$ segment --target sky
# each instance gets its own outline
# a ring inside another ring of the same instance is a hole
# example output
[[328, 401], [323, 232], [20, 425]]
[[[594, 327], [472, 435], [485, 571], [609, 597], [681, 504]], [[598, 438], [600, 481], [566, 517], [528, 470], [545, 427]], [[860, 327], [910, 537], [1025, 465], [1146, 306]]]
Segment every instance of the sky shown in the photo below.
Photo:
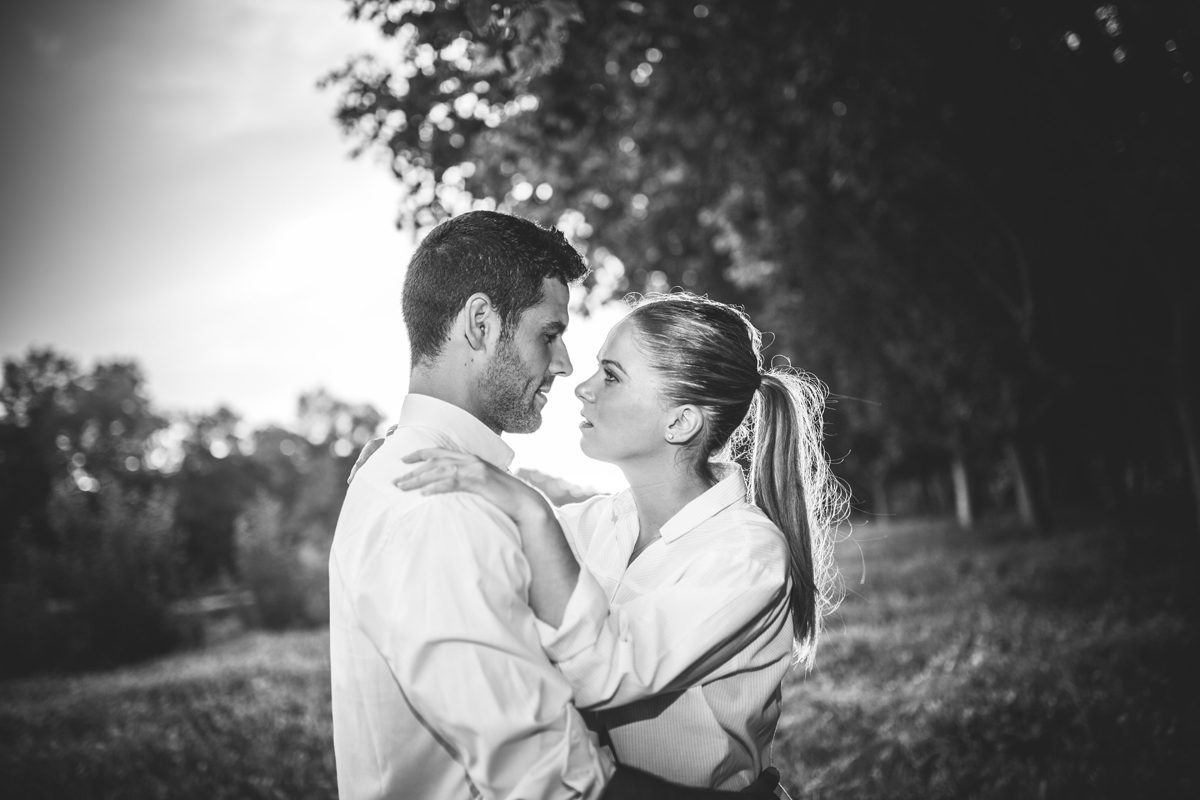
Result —
[[[400, 188], [385, 164], [369, 155], [351, 160], [350, 145], [332, 120], [336, 96], [315, 86], [318, 79], [353, 53], [385, 47], [368, 25], [351, 23], [341, 0], [44, 0], [7, 11], [0, 42], [0, 239], [0, 357], [21, 357], [32, 346], [49, 346], [90, 366], [96, 359], [133, 358], [143, 367], [151, 400], [161, 411], [207, 411], [225, 403], [253, 425], [292, 422], [299, 393], [321, 387], [344, 401], [371, 403], [389, 419], [397, 414], [407, 386], [408, 351], [400, 311], [400, 289], [413, 238], [395, 226]], [[578, 441], [579, 406], [571, 390], [591, 373], [605, 332], [622, 312], [611, 308], [589, 319], [575, 319], [566, 337], [577, 372], [556, 385], [538, 434], [507, 437], [517, 454], [516, 464], [561, 476], [582, 485], [610, 491], [623, 483], [614, 468], [594, 463], [561, 443]]]

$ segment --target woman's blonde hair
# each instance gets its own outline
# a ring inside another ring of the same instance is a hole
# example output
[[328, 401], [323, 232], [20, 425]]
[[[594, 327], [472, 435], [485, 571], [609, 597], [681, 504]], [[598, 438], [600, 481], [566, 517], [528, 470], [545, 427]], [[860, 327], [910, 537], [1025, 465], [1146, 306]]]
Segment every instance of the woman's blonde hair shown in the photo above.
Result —
[[661, 381], [665, 398], [672, 404], [695, 404], [705, 416], [701, 433], [689, 444], [695, 455], [693, 463], [703, 479], [713, 481], [710, 460], [726, 451], [746, 466], [750, 497], [785, 534], [789, 553], [790, 598], [797, 657], [811, 667], [824, 617], [840, 603], [842, 588], [834, 554], [835, 532], [848, 515], [848, 490], [833, 474], [823, 446], [827, 386], [810, 374], [787, 367], [763, 370], [761, 334], [740, 309], [687, 292], [633, 298], [635, 305], [628, 317], [639, 345]]

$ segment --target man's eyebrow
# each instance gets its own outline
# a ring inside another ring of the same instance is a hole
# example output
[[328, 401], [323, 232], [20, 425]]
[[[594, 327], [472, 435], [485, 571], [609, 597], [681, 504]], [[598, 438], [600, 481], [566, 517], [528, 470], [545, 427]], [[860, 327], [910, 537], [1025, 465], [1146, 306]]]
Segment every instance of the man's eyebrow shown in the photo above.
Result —
[[567, 327], [567, 324], [559, 320], [553, 320], [544, 325], [543, 329], [545, 333], [553, 333], [557, 334], [565, 331]]

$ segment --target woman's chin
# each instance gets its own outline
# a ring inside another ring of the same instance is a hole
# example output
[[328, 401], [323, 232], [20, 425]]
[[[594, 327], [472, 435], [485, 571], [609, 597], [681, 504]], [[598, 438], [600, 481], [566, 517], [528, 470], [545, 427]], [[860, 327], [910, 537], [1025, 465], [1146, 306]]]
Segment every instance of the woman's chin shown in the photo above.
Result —
[[589, 437], [586, 433], [581, 437], [580, 444], [580, 449], [583, 455], [591, 459], [604, 463], [611, 463], [610, 460], [604, 457], [603, 453], [598, 451], [593, 442], [589, 441]]

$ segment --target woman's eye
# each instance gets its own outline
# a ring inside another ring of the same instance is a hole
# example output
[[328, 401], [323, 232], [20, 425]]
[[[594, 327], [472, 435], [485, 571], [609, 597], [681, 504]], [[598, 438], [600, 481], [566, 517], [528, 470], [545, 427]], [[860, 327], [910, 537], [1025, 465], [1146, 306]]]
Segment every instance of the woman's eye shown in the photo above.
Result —
[[604, 379], [606, 383], [616, 382], [617, 378], [613, 372], [605, 368], [604, 373]]

